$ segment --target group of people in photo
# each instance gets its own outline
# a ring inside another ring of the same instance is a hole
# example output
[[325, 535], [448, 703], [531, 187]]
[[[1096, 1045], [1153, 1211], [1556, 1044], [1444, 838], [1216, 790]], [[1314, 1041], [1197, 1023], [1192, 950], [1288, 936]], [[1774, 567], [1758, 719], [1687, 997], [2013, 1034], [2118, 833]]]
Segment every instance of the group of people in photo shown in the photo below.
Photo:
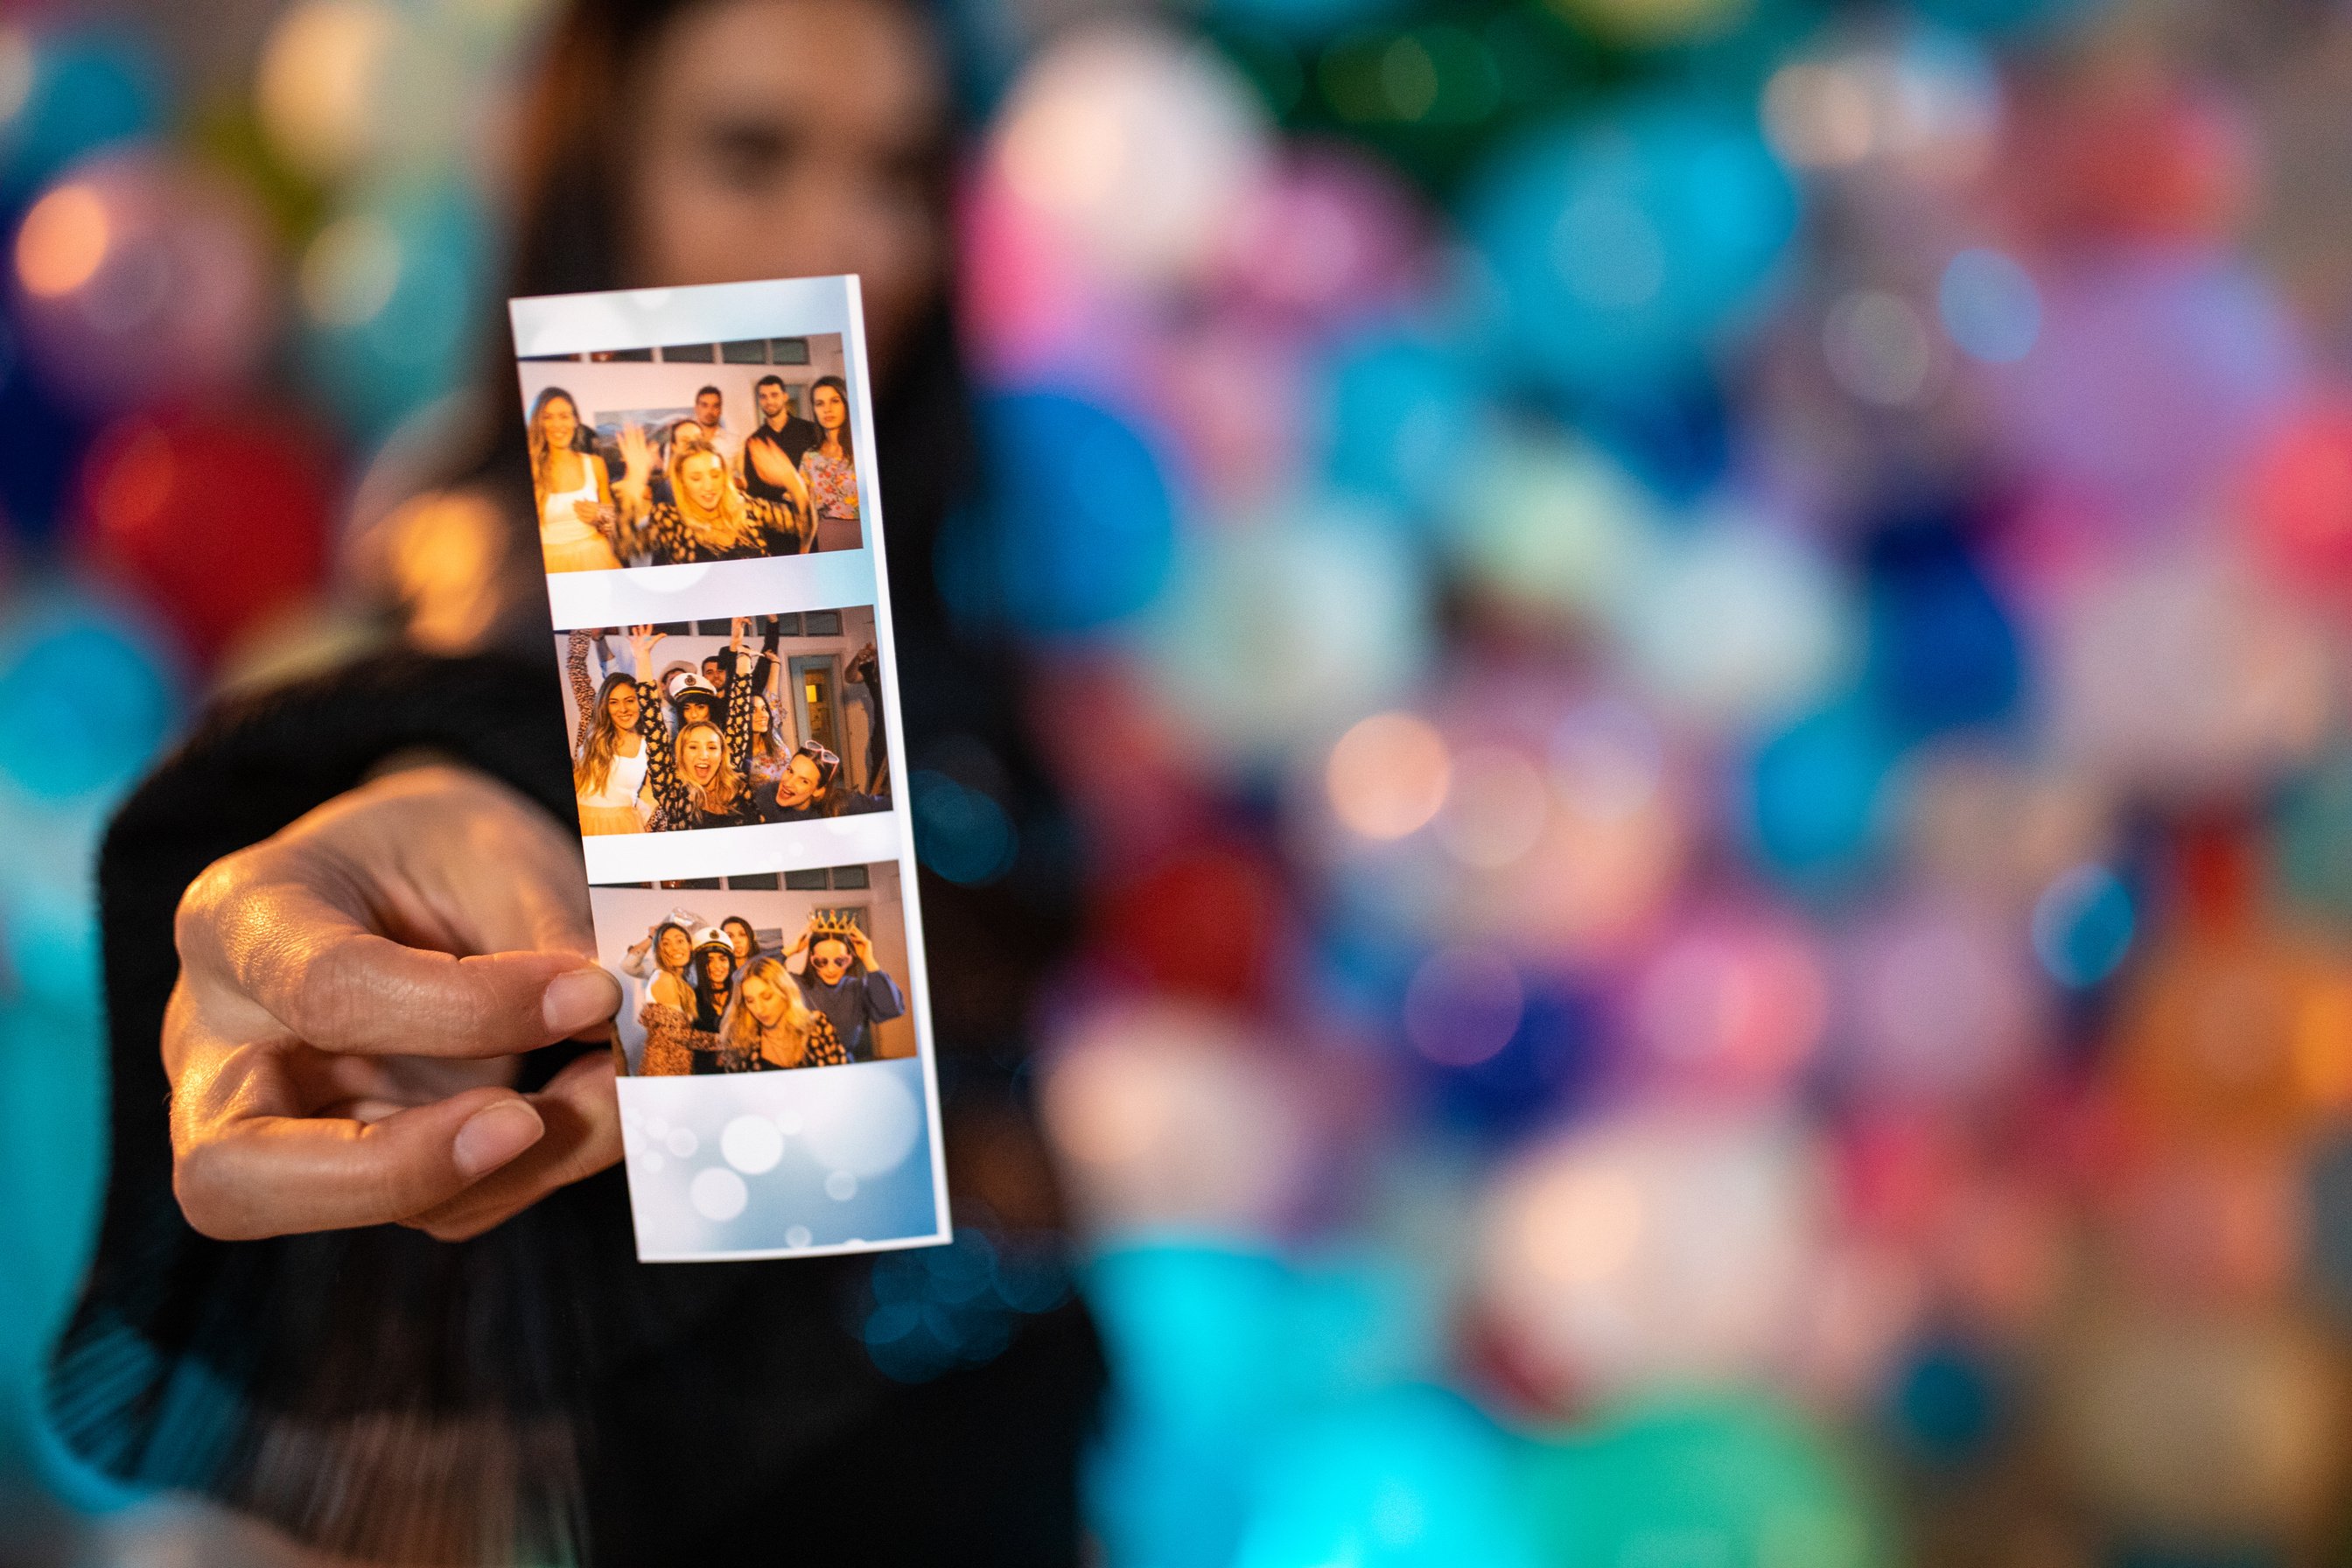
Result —
[[572, 631], [567, 635], [566, 671], [578, 714], [572, 740], [573, 776], [582, 832], [590, 836], [801, 822], [889, 810], [877, 655], [871, 641], [858, 648], [841, 673], [844, 695], [867, 712], [866, 770], [871, 791], [858, 789], [840, 752], [813, 738], [802, 740], [787, 721], [793, 710], [784, 685], [778, 622], [768, 616], [764, 639], [756, 651], [747, 646], [750, 618], [733, 619], [729, 642], [696, 664], [681, 659], [657, 670], [655, 659], [666, 635], [650, 626], [631, 626], [616, 649], [613, 629]]
[[749, 919], [733, 914], [710, 926], [690, 912], [678, 909], [630, 948], [621, 968], [646, 984], [637, 1020], [645, 1033], [637, 1076], [678, 1076], [786, 1069], [872, 1060], [877, 1053], [877, 1026], [905, 1013], [905, 994], [877, 960], [870, 938], [857, 921], [844, 914], [814, 913], [790, 946], [765, 950]]
[[546, 386], [530, 404], [528, 440], [544, 563], [549, 574], [746, 559], [859, 546], [859, 491], [846, 382], [838, 375], [821, 375], [808, 389], [812, 418], [794, 412], [786, 383], [771, 374], [754, 385], [761, 420], [747, 437], [738, 437], [724, 426], [724, 393], [710, 384], [698, 390], [691, 413], [655, 433], [636, 422], [621, 426], [614, 449], [619, 468], [596, 448], [593, 427], [572, 394], [561, 386]]

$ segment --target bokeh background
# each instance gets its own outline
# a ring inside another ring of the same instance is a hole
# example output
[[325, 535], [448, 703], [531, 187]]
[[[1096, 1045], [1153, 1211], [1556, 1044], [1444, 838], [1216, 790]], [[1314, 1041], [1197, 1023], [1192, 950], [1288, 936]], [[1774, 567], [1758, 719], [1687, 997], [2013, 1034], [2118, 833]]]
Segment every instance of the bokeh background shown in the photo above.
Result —
[[[1024, 486], [940, 547], [958, 613], [1018, 632], [1039, 671], [1034, 726], [1072, 810], [1088, 947], [1038, 1029], [1035, 1095], [1078, 1219], [1068, 1261], [1112, 1355], [1113, 1405], [1087, 1482], [1091, 1529], [1110, 1565], [1531, 1564], [1818, 1568], [1902, 1563], [2230, 1568], [2352, 1562], [2352, 742], [2345, 705], [2352, 560], [2352, 8], [2321, 0], [1208, 0], [1188, 6], [979, 0], [948, 16], [971, 130], [960, 183], [961, 303], [990, 441]], [[87, 1255], [104, 1159], [90, 860], [107, 810], [208, 694], [357, 637], [336, 587], [349, 521], [379, 475], [450, 420], [497, 288], [499, 142], [541, 0], [221, 0], [14, 13], [0, 43], [0, 1501], [55, 1522], [139, 1514], [57, 1455], [37, 1417], [37, 1370]], [[1056, 1286], [979, 1237], [877, 1274], [867, 1338], [893, 1377], [990, 1357]], [[1011, 873], [1024, 831], [979, 783], [927, 773], [912, 791], [926, 864], [964, 883]]]

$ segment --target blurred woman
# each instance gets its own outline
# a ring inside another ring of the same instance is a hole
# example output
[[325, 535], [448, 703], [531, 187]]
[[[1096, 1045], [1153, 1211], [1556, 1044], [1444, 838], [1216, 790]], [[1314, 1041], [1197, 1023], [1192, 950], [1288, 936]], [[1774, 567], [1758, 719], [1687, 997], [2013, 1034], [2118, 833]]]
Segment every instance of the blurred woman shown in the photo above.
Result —
[[702, 949], [692, 933], [673, 922], [665, 922], [656, 931], [656, 949], [662, 969], [649, 988], [637, 1019], [646, 1035], [639, 1076], [684, 1076], [712, 1070], [700, 1064], [714, 1060], [720, 1045], [714, 1030], [701, 1025], [709, 982], [701, 960]]
[[810, 1008], [794, 981], [777, 958], [756, 959], [743, 973], [734, 1005], [719, 1029], [730, 1058], [743, 1065], [740, 1070], [772, 1070], [847, 1064], [849, 1058], [825, 1014]]
[[562, 388], [549, 387], [534, 400], [528, 425], [531, 472], [538, 511], [541, 547], [547, 573], [617, 569], [623, 564], [611, 542], [617, 517], [612, 485], [603, 459], [590, 449], [572, 395]]
[[801, 478], [814, 521], [814, 533], [817, 549], [856, 549], [860, 546], [859, 501], [853, 438], [848, 420], [847, 387], [842, 376], [825, 375], [814, 382], [811, 399], [813, 412], [822, 434], [819, 442], [802, 456]]
[[[446, 507], [386, 510], [370, 584], [424, 638], [213, 710], [116, 816], [100, 868], [112, 1119], [105, 1216], [83, 1299], [54, 1352], [47, 1405], [55, 1434], [82, 1461], [136, 1486], [192, 1490], [262, 1517], [330, 1559], [438, 1564], [742, 1563], [772, 1559], [782, 1539], [869, 1563], [1078, 1563], [1077, 1468], [1107, 1373], [1083, 1302], [1014, 1320], [1002, 1353], [914, 1385], [884, 1375], [843, 1317], [871, 1261], [843, 1258], [678, 1269], [635, 1263], [607, 1033], [621, 1000], [589, 924], [527, 438], [505, 352], [486, 356], [478, 444], [448, 454], [446, 483], [491, 574], [450, 578], [443, 555], [406, 548], [398, 531]], [[1052, 795], [1018, 721], [1023, 700], [1007, 650], [952, 618], [930, 575], [941, 524], [974, 496], [979, 461], [947, 300], [947, 89], [928, 7], [889, 0], [553, 0], [539, 81], [521, 94], [506, 297], [856, 272], [863, 279], [908, 762], [940, 745], [994, 755], [1023, 844], [1051, 842]], [[1076, 929], [1052, 857], [989, 889], [926, 880], [922, 900], [957, 1202], [1018, 1231], [1047, 1231], [1059, 1218], [1016, 1072], [1035, 994]], [[261, 1101], [257, 1076], [289, 1059], [311, 1068]], [[269, 963], [227, 962], [263, 930]], [[354, 1119], [348, 1082], [365, 1081], [373, 1123]], [[313, 1019], [297, 1040], [270, 1019]], [[442, 929], [394, 917], [427, 908]]]
[[882, 968], [865, 931], [853, 922], [838, 928], [823, 927], [814, 918], [784, 957], [803, 956], [800, 978], [805, 996], [830, 1019], [852, 1060], [870, 1060], [877, 1050], [877, 1026], [905, 1014], [905, 996], [894, 979]]
[[689, 973], [693, 945], [691, 918], [677, 910], [671, 918], [653, 927], [646, 938], [628, 950], [622, 967], [626, 973], [647, 981], [647, 995], [656, 1002], [685, 1011], [691, 1008], [693, 983]]
[[[736, 961], [731, 944], [717, 928], [707, 928], [698, 935], [694, 953], [693, 971], [695, 989], [694, 1018], [697, 1028], [715, 1034], [732, 997]], [[698, 1066], [696, 1071], [719, 1070], [714, 1067]]]

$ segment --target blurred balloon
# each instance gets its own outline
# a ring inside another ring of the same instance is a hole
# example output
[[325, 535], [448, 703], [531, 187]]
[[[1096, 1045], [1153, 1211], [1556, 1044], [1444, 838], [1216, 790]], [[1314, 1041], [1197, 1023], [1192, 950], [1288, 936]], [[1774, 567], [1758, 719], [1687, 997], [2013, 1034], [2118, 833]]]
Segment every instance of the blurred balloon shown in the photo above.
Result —
[[1906, 1363], [1898, 1369], [1886, 1409], [1897, 1434], [1911, 1450], [1937, 1464], [1948, 1466], [1977, 1458], [1988, 1449], [2006, 1415], [2006, 1394], [1999, 1373], [1979, 1347], [1951, 1339], [1939, 1339], [1916, 1346]]
[[2062, 755], [2102, 782], [2176, 799], [2265, 783], [2315, 754], [2327, 722], [2331, 685], [2326, 645], [2309, 617], [2280, 601], [2238, 563], [2223, 558], [2158, 554], [2081, 584], [2053, 617], [2048, 723]]
[[1605, 390], [1616, 383], [1685, 374], [1758, 301], [1796, 226], [1798, 204], [1794, 188], [1750, 121], [1704, 99], [1653, 98], [1619, 105], [1604, 116], [1554, 126], [1510, 143], [1475, 179], [1465, 210], [1469, 234], [1501, 293], [1494, 346], [1505, 362], [1571, 390]]
[[1910, 858], [1926, 879], [1947, 889], [1961, 890], [1997, 908], [2029, 908], [2068, 868], [2109, 854], [2115, 832], [2110, 802], [2093, 782], [2071, 771], [2032, 763], [2011, 748], [1965, 741], [1925, 747], [1906, 766], [1912, 776], [1904, 832]]
[[2018, 459], [2069, 490], [2114, 506], [2138, 539], [2179, 539], [2201, 521], [2203, 508], [2265, 432], [2295, 404], [2305, 377], [2304, 349], [2270, 282], [2247, 268], [2192, 252], [2111, 246], [2042, 277], [2042, 328], [2032, 350], [2011, 364], [1987, 368], [2007, 443]]
[[2170, 931], [2152, 941], [2129, 979], [2116, 1024], [2116, 1074], [2132, 1104], [2163, 1131], [2177, 1137], [2268, 1140], [2307, 1131], [2322, 1114], [2339, 1112], [2352, 1096], [2352, 972], [2329, 948], [2306, 938], [2255, 924], [2231, 923]]
[[2095, 246], [2126, 242], [2201, 245], [2228, 235], [2255, 204], [2258, 164], [2254, 130], [2238, 95], [2156, 70], [2092, 69], [2042, 80], [2020, 96], [2009, 130], [2006, 160], [2013, 171], [2004, 184], [2026, 230], [2048, 246]]
[[464, 63], [448, 49], [453, 28], [422, 26], [407, 9], [374, 0], [302, 0], [279, 14], [262, 52], [255, 89], [257, 113], [274, 152], [286, 164], [320, 182], [338, 182], [391, 163], [415, 164], [455, 145], [467, 125]]
[[1795, 1414], [1756, 1398], [1685, 1396], [1640, 1403], [1610, 1415], [1589, 1433], [1541, 1449], [1530, 1463], [1531, 1506], [1540, 1550], [1561, 1563], [1625, 1563], [1682, 1561], [1747, 1564], [1803, 1563], [1813, 1568], [1876, 1568], [1894, 1560], [1885, 1534], [1859, 1479], [1823, 1437]]
[[1266, 514], [1184, 540], [1166, 594], [1146, 623], [1151, 675], [1169, 711], [1204, 752], [1231, 766], [1248, 767], [1328, 734], [1399, 695], [1420, 675], [1431, 653], [1422, 574], [1404, 538], [1383, 520], [1344, 502], [1313, 498], [1269, 508]]
[[1458, 352], [1418, 335], [1375, 332], [1344, 347], [1329, 369], [1328, 471], [1342, 489], [1423, 511], [1448, 506], [1492, 414], [1484, 401], [1484, 387], [1474, 365]]
[[985, 526], [969, 533], [960, 547], [966, 552], [942, 563], [942, 575], [971, 607], [1003, 617], [1024, 631], [1047, 635], [1090, 631], [1131, 616], [1156, 599], [1171, 569], [1175, 549], [1175, 517], [1159, 463], [1142, 437], [1110, 414], [1058, 393], [1027, 392], [1001, 396], [982, 409], [982, 423], [992, 456], [992, 499]]
[[1948, 528], [1922, 526], [1893, 529], [1873, 541], [1867, 555], [1870, 647], [1868, 683], [1882, 710], [1907, 732], [1918, 733], [1999, 720], [2014, 705], [2023, 681], [2023, 654], [2009, 614], [1963, 540]]
[[1622, 650], [1635, 684], [1665, 715], [1708, 729], [1744, 730], [1785, 719], [1821, 697], [1844, 669], [1859, 639], [1847, 608], [1849, 597], [1819, 551], [1759, 520], [1734, 515], [1710, 518], [1688, 533], [1675, 536], [1649, 556], [1648, 570], [1634, 579], [1615, 616]]
[[1478, 1564], [1497, 1568], [1531, 1568], [1538, 1560], [1522, 1531], [1513, 1447], [1466, 1403], [1435, 1388], [1394, 1389], [1302, 1418], [1268, 1436], [1259, 1460], [1234, 1568], [1298, 1568], [1304, 1564], [1344, 1562], [1368, 1568]]
[[369, 192], [314, 236], [300, 262], [299, 292], [309, 327], [307, 354], [313, 373], [327, 389], [346, 421], [369, 437], [385, 434], [408, 416], [454, 391], [474, 371], [474, 335], [486, 239], [472, 196], [456, 184], [393, 186]]
[[0, 626], [0, 696], [16, 718], [0, 747], [0, 780], [39, 803], [110, 798], [147, 765], [174, 721], [178, 704], [159, 648], [121, 627], [133, 619], [121, 604], [99, 604], [75, 592], [17, 604]]
[[1262, 116], [1245, 84], [1212, 55], [1155, 30], [1122, 24], [1072, 32], [1030, 65], [999, 117], [991, 153], [1013, 194], [1047, 219], [1083, 266], [1113, 281], [1147, 287], [1198, 276], [1209, 266], [1232, 213], [1244, 207], [1265, 174], [1267, 153]]
[[1823, 1220], [1820, 1173], [1801, 1136], [1769, 1121], [1622, 1114], [1531, 1147], [1500, 1175], [1483, 1205], [1475, 1287], [1480, 1310], [1521, 1377], [1555, 1405], [1608, 1398], [1654, 1385], [1769, 1378], [1791, 1354]]
[[1932, 184], [1951, 183], [1979, 172], [1992, 154], [2003, 116], [2003, 99], [1998, 69], [1980, 47], [1967, 38], [1915, 21], [1892, 33], [1857, 37], [1781, 66], [1767, 82], [1762, 105], [1764, 127], [1775, 150], [1792, 165], [1826, 171], [1885, 168]]
[[1260, 1002], [1286, 979], [1290, 962], [1285, 888], [1276, 867], [1242, 846], [1192, 842], [1108, 880], [1096, 903], [1098, 958], [1157, 993], [1235, 1005]]
[[18, 23], [0, 23], [0, 199], [11, 205], [86, 154], [143, 136], [158, 127], [169, 108], [166, 79], [160, 64], [129, 32], [96, 31], [42, 34]]
[[1939, 280], [1937, 297], [1939, 320], [1954, 343], [1971, 358], [1986, 363], [2009, 363], [2025, 358], [2040, 337], [2042, 315], [2042, 298], [2030, 274], [2016, 260], [1996, 250], [1976, 247], [1960, 252], [1947, 266]]
[[2070, 988], [2081, 989], [2098, 984], [2115, 972], [2129, 951], [2137, 923], [2131, 893], [2106, 866], [2087, 862], [2061, 874], [2036, 901], [2032, 930], [2035, 952], [2052, 978]]
[[1651, 47], [1717, 37], [1740, 26], [1755, 8], [1750, 0], [1551, 0], [1558, 8], [1604, 38], [1619, 44]]
[[1339, 143], [1291, 143], [1223, 238], [1218, 279], [1240, 311], [1296, 331], [1327, 332], [1397, 309], [1423, 284], [1431, 221], [1411, 191], [1389, 168]]
[[1076, 1022], [1060, 1040], [1044, 1075], [1042, 1107], [1048, 1140], [1072, 1176], [1072, 1195], [1097, 1233], [1122, 1237], [1173, 1233], [1261, 1238], [1279, 1232], [1298, 1202], [1310, 1137], [1307, 1108], [1279, 1059], [1244, 1026], [1214, 1011], [1162, 1002], [1104, 1006]]
[[1842, 1079], [1867, 1100], [1915, 1103], [1980, 1103], [1996, 1091], [2013, 1090], [2033, 1062], [2048, 1023], [2024, 931], [1991, 908], [1960, 898], [1913, 895], [1895, 904], [1871, 909], [1856, 921], [1843, 947], [1839, 989]]
[[1647, 1093], [1719, 1100], [1763, 1100], [1789, 1088], [1822, 1042], [1829, 1011], [1829, 984], [1823, 957], [1801, 923], [1786, 912], [1727, 899], [1700, 908], [1675, 926], [1635, 972], [1628, 1002], [1628, 1026], [1637, 1056], [1633, 1068]]
[[79, 165], [32, 205], [16, 234], [13, 255], [16, 300], [26, 351], [48, 384], [86, 408], [147, 406], [226, 391], [249, 374], [268, 346], [272, 330], [271, 272], [264, 216], [245, 189], [199, 165], [168, 154], [128, 151]]
[[2347, 590], [2352, 590], [2352, 404], [2331, 396], [2298, 412], [2266, 436], [2249, 466], [2242, 505], [2257, 549], [2279, 570], [2284, 586], [2309, 594], [2338, 608], [2347, 604]]
[[1478, 591], [1521, 613], [1594, 626], [1629, 605], [1664, 526], [1656, 500], [1590, 445], [1522, 430], [1497, 435], [1462, 467], [1446, 511], [1447, 542], [1461, 569]]
[[120, 420], [100, 434], [88, 459], [82, 490], [83, 540], [93, 562], [123, 577], [156, 604], [201, 658], [214, 659], [240, 634], [320, 589], [326, 573], [331, 500], [323, 453], [314, 434], [290, 416], [136, 416]]
[[1896, 743], [1883, 721], [1858, 703], [1848, 701], [1808, 716], [1769, 740], [1755, 754], [1749, 765], [1744, 805], [1747, 832], [1767, 867], [1798, 882], [1834, 881], [1853, 874], [1878, 847], [1888, 824], [1901, 816], [1898, 793], [1889, 787], [1896, 759]]

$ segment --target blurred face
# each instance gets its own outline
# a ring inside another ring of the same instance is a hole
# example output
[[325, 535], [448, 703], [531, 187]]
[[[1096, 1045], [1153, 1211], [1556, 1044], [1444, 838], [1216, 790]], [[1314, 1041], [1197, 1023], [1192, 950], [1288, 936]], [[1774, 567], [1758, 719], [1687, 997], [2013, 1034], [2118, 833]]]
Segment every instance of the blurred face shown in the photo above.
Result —
[[712, 949], [703, 954], [704, 970], [714, 988], [723, 985], [732, 973], [733, 961], [730, 954]]
[[812, 394], [812, 405], [817, 424], [829, 434], [838, 433], [845, 424], [847, 414], [845, 402], [839, 391], [831, 387], [819, 387]]
[[715, 657], [704, 659], [702, 668], [705, 677], [715, 686], [720, 684], [724, 679], [724, 670], [720, 660]]
[[568, 399], [560, 397], [551, 400], [541, 412], [541, 424], [543, 438], [551, 449], [569, 449], [577, 436], [578, 423], [576, 411]]
[[892, 0], [716, 0], [687, 10], [656, 38], [636, 77], [636, 121], [622, 240], [628, 283], [654, 287], [856, 272], [861, 275], [870, 355], [884, 373], [939, 286], [944, 243], [934, 182], [945, 107], [939, 62], [913, 7]]
[[814, 762], [806, 756], [794, 755], [780, 776], [776, 792], [779, 804], [787, 806], [804, 805], [819, 795], [823, 776]]
[[712, 727], [706, 723], [689, 728], [678, 741], [678, 768], [682, 776], [697, 786], [708, 786], [717, 775], [722, 757], [721, 738]]
[[754, 697], [752, 713], [755, 733], [764, 733], [772, 728], [772, 712], [764, 698]]
[[709, 700], [704, 696], [697, 696], [681, 702], [681, 723], [687, 725], [711, 725], [716, 723]]
[[640, 714], [639, 698], [634, 685], [625, 684], [614, 687], [607, 699], [606, 710], [614, 728], [625, 732], [634, 731], [636, 728]]
[[719, 395], [713, 393], [704, 393], [698, 395], [695, 405], [695, 417], [698, 424], [707, 428], [715, 428], [720, 424], [722, 414], [722, 401]]
[[742, 921], [730, 921], [725, 928], [731, 946], [739, 961], [749, 958], [753, 951], [754, 945], [750, 929]]
[[842, 978], [851, 962], [851, 955], [846, 943], [839, 939], [828, 938], [814, 945], [810, 960], [811, 967], [826, 984], [835, 984]]
[[780, 384], [769, 383], [761, 384], [757, 389], [759, 406], [763, 418], [771, 423], [779, 421], [784, 416], [786, 410], [786, 400], [783, 389]]
[[747, 976], [743, 984], [741, 999], [744, 1006], [762, 1027], [772, 1028], [783, 1021], [789, 1012], [789, 1000], [782, 991], [760, 976]]
[[688, 454], [678, 468], [673, 480], [685, 491], [698, 510], [706, 513], [718, 509], [726, 481], [721, 463], [715, 454], [705, 448], [698, 448]]
[[685, 969], [691, 955], [691, 943], [686, 933], [675, 926], [662, 931], [657, 947], [657, 959], [664, 968], [675, 971]]

